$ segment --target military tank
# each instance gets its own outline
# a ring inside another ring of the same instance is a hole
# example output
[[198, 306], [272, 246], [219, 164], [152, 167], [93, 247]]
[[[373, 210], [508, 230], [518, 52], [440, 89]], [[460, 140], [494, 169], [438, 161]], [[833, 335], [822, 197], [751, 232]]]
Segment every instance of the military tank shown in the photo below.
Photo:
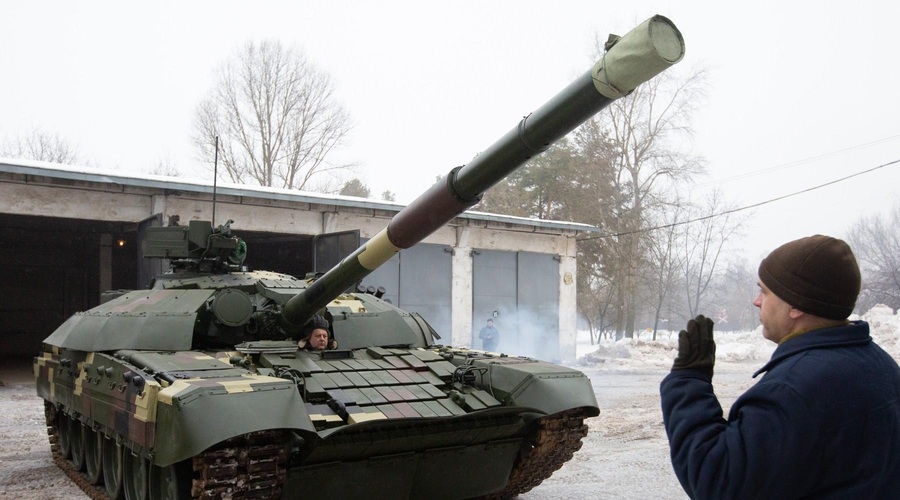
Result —
[[[44, 399], [53, 459], [94, 498], [496, 498], [511, 497], [534, 488], [573, 456], [587, 432], [584, 419], [600, 413], [591, 384], [582, 372], [527, 357], [439, 345], [439, 336], [419, 314], [401, 310], [382, 299], [379, 291], [355, 289], [361, 279], [403, 249], [411, 247], [479, 201], [482, 193], [610, 103], [683, 58], [683, 37], [668, 19], [656, 15], [621, 38], [611, 36], [605, 56], [583, 75], [463, 167], [456, 168], [392, 219], [387, 227], [323, 275], [301, 278], [274, 272], [241, 270], [247, 247], [227, 223], [217, 227], [205, 220], [148, 229], [145, 257], [168, 259], [172, 269], [155, 279], [149, 290], [107, 292], [99, 306], [72, 316], [43, 342], [43, 350], [34, 360], [37, 394]], [[330, 349], [301, 348], [313, 328], [326, 330]]]

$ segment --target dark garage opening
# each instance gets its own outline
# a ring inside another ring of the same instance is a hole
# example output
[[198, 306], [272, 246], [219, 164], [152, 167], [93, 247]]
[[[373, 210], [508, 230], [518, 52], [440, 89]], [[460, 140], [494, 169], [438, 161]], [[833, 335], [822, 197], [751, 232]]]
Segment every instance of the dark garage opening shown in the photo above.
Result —
[[101, 247], [109, 246], [109, 281], [111, 289], [132, 289], [136, 287], [137, 271], [136, 223], [104, 222], [73, 219], [3, 214], [0, 218], [0, 253], [3, 257], [4, 269], [0, 276], [0, 350], [5, 355], [34, 355], [38, 353], [41, 342], [72, 314], [96, 306], [100, 301], [101, 265]]
[[301, 279], [309, 272], [313, 271], [313, 236], [303, 235], [289, 235], [261, 232], [239, 231], [235, 230], [234, 234], [244, 240], [247, 245], [247, 256], [243, 264], [250, 270], [265, 270], [288, 274]]
[[[108, 222], [74, 219], [3, 214], [0, 218], [0, 253], [5, 257], [4, 270], [0, 276], [0, 355], [30, 357], [39, 353], [41, 342], [71, 315], [97, 306], [100, 302], [101, 288], [101, 262], [108, 260], [109, 286], [103, 288], [112, 290], [145, 288], [148, 283], [138, 283], [139, 265], [143, 259], [138, 240], [138, 222]], [[273, 233], [244, 231], [235, 233], [248, 243], [248, 254], [244, 264], [251, 270], [270, 270], [303, 278], [314, 266], [314, 237], [307, 235], [286, 235]], [[109, 257], [102, 257], [106, 249]]]

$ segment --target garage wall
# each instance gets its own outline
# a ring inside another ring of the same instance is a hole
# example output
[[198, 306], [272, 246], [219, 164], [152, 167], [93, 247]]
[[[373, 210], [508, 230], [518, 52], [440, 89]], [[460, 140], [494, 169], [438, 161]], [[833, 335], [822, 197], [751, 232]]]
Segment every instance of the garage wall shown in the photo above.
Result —
[[[498, 323], [510, 321], [509, 350], [526, 347], [521, 326], [525, 320], [509, 311], [537, 310], [541, 329], [560, 331], [556, 349], [544, 346], [542, 353], [574, 360], [575, 320], [575, 294], [573, 282], [576, 230], [552, 221], [535, 222], [487, 214], [464, 214], [371, 274], [363, 283], [385, 287], [394, 304], [421, 313], [444, 338], [441, 343], [480, 347], [472, 336], [495, 309], [503, 314]], [[179, 179], [145, 179], [49, 167], [21, 167], [0, 162], [0, 227], [8, 214], [46, 218], [59, 217], [73, 227], [77, 223], [109, 224], [127, 227], [131, 238], [137, 239], [140, 222], [159, 214], [162, 221], [179, 214], [182, 225], [193, 219], [212, 219], [212, 195], [209, 187], [187, 184]], [[232, 219], [234, 232], [254, 240], [250, 248], [252, 265], [301, 276], [315, 265], [312, 259], [315, 235], [356, 230], [362, 239], [370, 238], [388, 224], [396, 209], [379, 202], [331, 200], [323, 196], [251, 187], [220, 188], [216, 209], [216, 224]], [[152, 274], [133, 243], [129, 248], [134, 253], [123, 266], [117, 259], [121, 252], [108, 246], [120, 229], [99, 231], [88, 245], [97, 251], [103, 246], [100, 256], [70, 249], [58, 253], [76, 258], [88, 271], [72, 266], [42, 274], [39, 280], [31, 280], [32, 272], [6, 273], [1, 290], [13, 305], [0, 314], [0, 334], [22, 328], [28, 321], [23, 315], [58, 325], [73, 311], [98, 304], [101, 282], [116, 288], [136, 288], [147, 283], [135, 283], [137, 274]], [[13, 241], [23, 236], [0, 234], [0, 249], [7, 255], [38, 257], [41, 249], [12, 247]], [[61, 307], [53, 318], [42, 304], [57, 303], [61, 288], [64, 303], [78, 302]], [[78, 239], [57, 231], [58, 242], [38, 247], [60, 248]], [[45, 327], [28, 328], [34, 332], [27, 342], [33, 343], [49, 334]], [[131, 283], [123, 283], [115, 269], [131, 268]], [[22, 294], [21, 282], [36, 283], [33, 290]]]
[[452, 248], [443, 245], [419, 244], [397, 254], [381, 267], [375, 270], [362, 281], [363, 286], [383, 287], [387, 290], [384, 297], [402, 309], [421, 314], [442, 338], [438, 343], [449, 345], [458, 343], [453, 339], [451, 326], [452, 320], [451, 280], [452, 274]]
[[499, 351], [512, 352], [550, 361], [560, 361], [559, 310], [560, 305], [559, 266], [559, 257], [554, 255], [529, 252], [513, 252], [478, 250], [473, 252], [473, 345], [478, 348], [482, 347], [477, 334], [490, 317], [500, 334]]

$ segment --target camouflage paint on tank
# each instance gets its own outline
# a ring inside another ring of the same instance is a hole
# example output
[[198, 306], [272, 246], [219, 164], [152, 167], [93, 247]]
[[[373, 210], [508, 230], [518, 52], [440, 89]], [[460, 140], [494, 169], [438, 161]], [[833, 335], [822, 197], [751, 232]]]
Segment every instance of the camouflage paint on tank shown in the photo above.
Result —
[[[87, 353], [83, 361], [77, 362], [75, 369], [69, 369], [66, 365], [71, 365], [71, 357], [62, 358], [57, 348], [53, 353], [44, 353], [35, 360], [37, 391], [44, 399], [55, 403], [69, 413], [78, 415], [79, 419], [93, 427], [99, 427], [127, 438], [136, 450], [151, 449], [155, 438], [155, 425], [157, 398], [161, 385], [151, 378], [147, 378], [140, 372], [123, 366], [107, 356], [96, 353]], [[70, 394], [70, 398], [56, 396]], [[140, 379], [140, 383], [128, 381]], [[61, 363], [60, 359], [66, 359], [66, 363]]]
[[[277, 273], [241, 269], [247, 245], [231, 232], [230, 221], [214, 229], [208, 220], [146, 229], [148, 256], [170, 259], [171, 271], [156, 278], [150, 290], [114, 292], [99, 306], [71, 317], [46, 339], [34, 366], [38, 394], [45, 399], [51, 437], [66, 438], [70, 425], [95, 430], [150, 461], [150, 475], [181, 489], [172, 496], [210, 497], [251, 495], [267, 498], [436, 498], [511, 497], [530, 489], [570, 459], [588, 431], [583, 420], [600, 412], [589, 379], [577, 370], [526, 357], [435, 345], [438, 335], [419, 314], [402, 310], [373, 294], [349, 291], [356, 283], [401, 250], [413, 246], [477, 202], [489, 188], [611, 102], [682, 58], [684, 48], [680, 33], [668, 20], [657, 15], [621, 38], [611, 37], [605, 58], [464, 166], [456, 168], [391, 219], [386, 228], [322, 276], [304, 280]], [[319, 314], [341, 349], [330, 351], [299, 350], [297, 343], [312, 316]], [[125, 479], [146, 481], [138, 474]]]

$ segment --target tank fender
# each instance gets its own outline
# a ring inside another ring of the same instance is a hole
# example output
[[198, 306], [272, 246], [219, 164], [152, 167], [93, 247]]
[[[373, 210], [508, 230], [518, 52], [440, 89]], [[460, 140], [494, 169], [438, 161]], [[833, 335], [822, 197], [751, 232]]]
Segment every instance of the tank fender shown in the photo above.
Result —
[[83, 351], [113, 351], [123, 349], [167, 351], [190, 350], [195, 326], [209, 299], [215, 294], [215, 290], [137, 290], [125, 294], [87, 311], [77, 313], [72, 316], [44, 340], [45, 344], [67, 349]]
[[241, 377], [211, 380], [197, 379], [179, 380], [159, 392], [156, 435], [153, 463], [160, 466], [166, 466], [196, 455], [219, 442], [251, 432], [273, 429], [289, 429], [299, 433], [308, 444], [318, 440], [315, 428], [306, 411], [304, 403], [294, 383], [279, 378], [249, 374]]
[[480, 360], [473, 364], [486, 366], [487, 370], [482, 374], [482, 381], [488, 391], [505, 404], [533, 408], [541, 411], [548, 415], [579, 407], [585, 408], [588, 417], [599, 415], [599, 409], [595, 394], [589, 378], [579, 371], [535, 360], [507, 363], [490, 360]]

